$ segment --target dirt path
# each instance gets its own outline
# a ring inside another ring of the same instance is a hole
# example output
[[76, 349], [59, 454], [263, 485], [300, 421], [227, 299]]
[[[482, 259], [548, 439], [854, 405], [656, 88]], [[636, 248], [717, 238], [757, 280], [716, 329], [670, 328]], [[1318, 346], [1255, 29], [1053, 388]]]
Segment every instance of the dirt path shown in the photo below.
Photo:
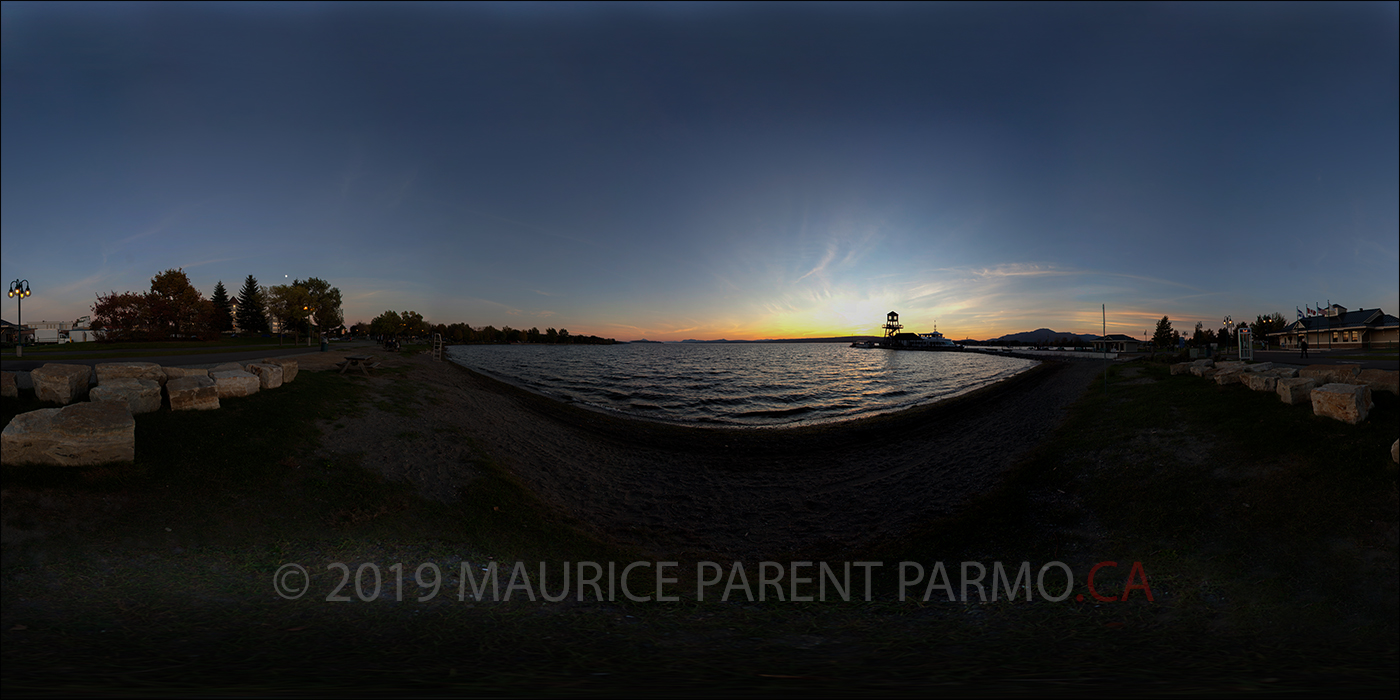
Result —
[[[420, 356], [408, 360], [409, 375], [371, 380], [386, 399], [360, 417], [338, 421], [341, 427], [328, 426], [328, 450], [362, 454], [365, 465], [397, 480], [409, 480], [430, 497], [448, 500], [475, 475], [469, 464], [476, 452], [464, 435], [541, 496], [606, 535], [661, 554], [747, 558], [811, 554], [864, 544], [899, 533], [919, 522], [953, 511], [988, 488], [1053, 429], [1101, 368], [1091, 363], [1048, 363], [1000, 384], [933, 406], [831, 426], [768, 430], [719, 430], [679, 427], [615, 417], [556, 402], [495, 381], [451, 364]], [[417, 405], [417, 415], [385, 410]]]

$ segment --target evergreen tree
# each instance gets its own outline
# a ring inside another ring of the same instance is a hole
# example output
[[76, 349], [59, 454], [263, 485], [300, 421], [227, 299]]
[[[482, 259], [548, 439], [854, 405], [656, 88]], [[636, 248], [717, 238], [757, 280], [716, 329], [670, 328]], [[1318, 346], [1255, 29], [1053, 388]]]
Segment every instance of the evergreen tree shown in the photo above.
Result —
[[1172, 338], [1173, 330], [1168, 317], [1164, 316], [1157, 324], [1155, 331], [1152, 338], [1152, 344], [1157, 347], [1174, 347], [1173, 336]]
[[268, 332], [269, 328], [263, 306], [264, 302], [263, 294], [255, 278], [249, 274], [239, 296], [239, 307], [237, 317], [237, 325], [241, 333], [261, 333]]
[[225, 288], [220, 281], [216, 283], [211, 300], [213, 307], [213, 321], [214, 329], [220, 332], [230, 331], [233, 327], [232, 304]]

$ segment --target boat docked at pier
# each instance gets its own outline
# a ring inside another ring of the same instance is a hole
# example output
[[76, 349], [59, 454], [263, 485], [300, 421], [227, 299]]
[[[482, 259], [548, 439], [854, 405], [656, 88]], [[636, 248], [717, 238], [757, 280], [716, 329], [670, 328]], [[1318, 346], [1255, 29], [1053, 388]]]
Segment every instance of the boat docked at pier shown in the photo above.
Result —
[[937, 330], [927, 333], [910, 333], [902, 332], [903, 327], [899, 320], [898, 312], [891, 311], [887, 315], [887, 322], [883, 327], [886, 336], [879, 340], [853, 343], [851, 347], [919, 350], [934, 351], [962, 351], [964, 347], [947, 339]]

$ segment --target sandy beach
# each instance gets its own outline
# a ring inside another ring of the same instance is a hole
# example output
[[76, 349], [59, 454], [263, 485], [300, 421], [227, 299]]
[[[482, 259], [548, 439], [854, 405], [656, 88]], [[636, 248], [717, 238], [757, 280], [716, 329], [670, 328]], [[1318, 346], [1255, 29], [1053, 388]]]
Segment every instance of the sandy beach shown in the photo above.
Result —
[[430, 498], [449, 500], [476, 475], [473, 460], [488, 455], [539, 495], [600, 536], [636, 546], [657, 556], [745, 558], [822, 555], [900, 534], [913, 525], [953, 512], [992, 486], [1061, 422], [1066, 410], [1101, 369], [1096, 363], [1047, 363], [998, 384], [939, 404], [845, 423], [805, 428], [741, 430], [680, 427], [607, 415], [538, 396], [451, 364], [421, 356], [388, 360], [409, 365], [408, 375], [373, 376], [371, 386], [388, 402], [324, 426], [326, 452], [360, 455], [363, 464], [395, 480], [407, 480]]

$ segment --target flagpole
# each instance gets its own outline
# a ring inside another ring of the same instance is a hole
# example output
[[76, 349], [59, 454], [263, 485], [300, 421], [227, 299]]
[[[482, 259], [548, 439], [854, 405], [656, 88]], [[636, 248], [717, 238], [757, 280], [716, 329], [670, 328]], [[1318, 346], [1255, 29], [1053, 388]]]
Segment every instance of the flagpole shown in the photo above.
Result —
[[1103, 342], [1104, 376], [1104, 391], [1106, 396], [1108, 378], [1107, 371], [1108, 367], [1107, 356], [1108, 343], [1106, 335], [1106, 303], [1101, 306]]

